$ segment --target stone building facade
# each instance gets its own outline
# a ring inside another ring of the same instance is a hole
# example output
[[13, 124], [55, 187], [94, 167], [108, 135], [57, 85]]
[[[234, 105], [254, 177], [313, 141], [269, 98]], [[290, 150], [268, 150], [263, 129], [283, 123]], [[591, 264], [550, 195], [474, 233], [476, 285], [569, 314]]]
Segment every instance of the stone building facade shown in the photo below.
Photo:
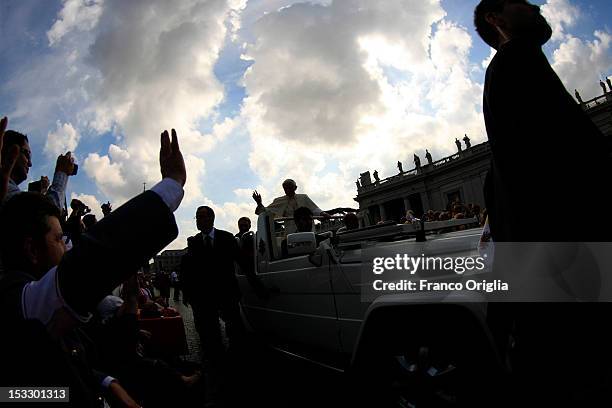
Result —
[[[416, 215], [428, 210], [445, 210], [448, 204], [456, 199], [464, 203], [470, 203], [485, 207], [483, 190], [485, 178], [490, 166], [490, 149], [487, 141], [472, 147], [466, 135], [463, 146], [456, 138], [457, 153], [436, 161], [428, 160], [428, 164], [415, 163], [415, 168], [405, 172], [398, 162], [398, 174], [384, 179], [379, 179], [377, 171], [372, 174], [368, 171], [361, 174], [357, 184], [357, 196], [353, 199], [359, 203], [363, 226], [372, 225], [380, 221], [394, 220], [398, 221], [409, 210], [413, 210]], [[610, 138], [612, 151], [612, 89], [608, 89], [604, 94], [589, 101], [582, 101], [576, 91], [579, 103], [603, 133]]]
[[187, 248], [179, 250], [166, 250], [155, 256], [153, 264], [151, 268], [151, 273], [163, 272], [170, 273], [173, 271], [179, 272], [181, 263], [182, 256], [187, 253]]
[[359, 204], [360, 210], [367, 210], [365, 225], [372, 225], [380, 221], [394, 220], [398, 221], [409, 210], [413, 210], [417, 215], [430, 209], [438, 210], [445, 209], [448, 203], [458, 199], [462, 202], [484, 205], [483, 185], [490, 163], [490, 147], [487, 142], [481, 144], [464, 148], [455, 154], [382, 180], [372, 180], [369, 172], [362, 173], [359, 182], [358, 195], [355, 199]]
[[608, 136], [612, 141], [612, 90], [610, 90], [605, 94], [600, 96], [589, 101], [580, 103], [582, 106], [604, 135]]

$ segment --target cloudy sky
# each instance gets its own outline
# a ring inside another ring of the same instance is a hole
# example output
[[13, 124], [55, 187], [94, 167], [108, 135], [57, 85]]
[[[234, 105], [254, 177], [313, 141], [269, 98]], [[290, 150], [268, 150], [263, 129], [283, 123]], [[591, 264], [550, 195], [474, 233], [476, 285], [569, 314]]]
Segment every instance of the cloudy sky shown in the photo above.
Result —
[[[454, 139], [467, 133], [475, 144], [486, 140], [481, 103], [484, 70], [493, 52], [476, 36], [471, 20], [476, 0], [326, 0], [307, 2], [282, 0], [3, 0], [0, 4], [0, 78], [0, 114], [9, 116], [9, 127], [28, 134], [33, 152], [32, 180], [52, 173], [58, 153], [73, 150], [80, 166], [79, 175], [70, 179], [68, 195], [80, 197], [99, 215], [99, 203], [109, 200], [116, 206], [160, 180], [158, 161], [159, 135], [163, 129], [177, 128], [188, 170], [185, 200], [177, 213], [181, 235], [170, 247], [184, 247], [186, 237], [195, 233], [193, 216], [197, 205], [208, 204], [217, 212], [217, 226], [235, 232], [239, 216], [253, 216], [252, 189], [260, 191], [266, 203], [282, 194], [281, 181], [289, 177], [323, 209], [355, 205], [355, 181], [361, 172], [377, 169], [383, 178], [395, 174], [397, 160], [403, 161], [405, 170], [412, 168], [412, 153], [422, 154], [427, 147], [436, 159], [454, 152]], [[569, 90], [579, 89], [585, 101], [601, 94], [598, 80], [612, 74], [612, 30], [608, 22], [612, 12], [610, 0], [537, 0], [556, 33], [544, 50]]]

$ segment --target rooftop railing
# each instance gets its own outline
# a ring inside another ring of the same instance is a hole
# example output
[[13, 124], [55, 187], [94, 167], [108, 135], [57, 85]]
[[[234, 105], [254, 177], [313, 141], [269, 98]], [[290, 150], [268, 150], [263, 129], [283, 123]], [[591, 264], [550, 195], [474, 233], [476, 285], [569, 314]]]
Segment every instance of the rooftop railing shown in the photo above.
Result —
[[374, 181], [370, 184], [361, 186], [358, 191], [360, 192], [365, 190], [369, 190], [386, 184], [398, 181], [406, 177], [414, 177], [431, 168], [439, 168], [452, 162], [463, 158], [466, 152], [470, 152], [470, 155], [476, 154], [488, 150], [488, 142], [484, 142], [477, 145], [472, 146], [468, 149], [453, 154], [428, 164], [421, 166], [420, 170], [416, 168], [396, 174], [378, 181]]
[[612, 92], [608, 92], [608, 93], [599, 96], [588, 101], [583, 102], [582, 105], [585, 110], [591, 109], [598, 106], [605, 104], [610, 101], [612, 101]]

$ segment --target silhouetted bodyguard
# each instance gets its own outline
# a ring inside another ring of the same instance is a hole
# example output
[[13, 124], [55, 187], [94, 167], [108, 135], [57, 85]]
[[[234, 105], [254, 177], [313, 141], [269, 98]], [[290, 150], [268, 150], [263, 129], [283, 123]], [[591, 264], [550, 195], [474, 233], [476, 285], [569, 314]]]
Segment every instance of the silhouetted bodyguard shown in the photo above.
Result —
[[[584, 222], [566, 223], [568, 207], [552, 200], [562, 196], [573, 214], [583, 214], [610, 201], [610, 189], [601, 186], [601, 178], [611, 175], [610, 146], [602, 134], [568, 92], [550, 65], [541, 48], [553, 33], [537, 7], [524, 1], [503, 1], [483, 0], [477, 8], [475, 17], [477, 30], [486, 42], [498, 50], [487, 70], [484, 89], [483, 110], [492, 157], [491, 169], [484, 188], [493, 239], [498, 241], [609, 241], [611, 234], [612, 220], [603, 220], [604, 225]], [[587, 157], [591, 159], [576, 164], [574, 157]], [[537, 224], [528, 214], [538, 214]]]
[[235, 233], [235, 238], [239, 240], [244, 234], [250, 231], [251, 227], [251, 220], [247, 217], [242, 217], [238, 220], [237, 224], [238, 224], [239, 231], [236, 235]]
[[[602, 134], [568, 92], [550, 65], [541, 48], [551, 37], [552, 31], [537, 6], [518, 0], [482, 0], [475, 10], [475, 26], [482, 39], [498, 51], [487, 69], [484, 89], [483, 112], [492, 155], [491, 167], [485, 185], [485, 197], [493, 240], [497, 242], [575, 242], [610, 241], [612, 221], [609, 217], [596, 223], [568, 220], [568, 214], [584, 214], [593, 209], [602, 208], [610, 202], [610, 189], [600, 183], [611, 176], [610, 147]], [[532, 405], [593, 404], [608, 386], [604, 379], [610, 359], [608, 336], [600, 328], [606, 305], [562, 303], [544, 304], [523, 303], [519, 304], [490, 304], [488, 318], [502, 353], [515, 356], [513, 363], [514, 372], [519, 374]], [[527, 266], [522, 259], [501, 258], [496, 251], [494, 270], [500, 266], [519, 268]], [[576, 164], [574, 157], [590, 158]]]
[[219, 323], [220, 316], [226, 324], [226, 331], [231, 347], [240, 340], [244, 332], [239, 308], [240, 292], [235, 274], [234, 262], [239, 260], [238, 246], [235, 237], [229, 232], [214, 228], [215, 213], [210, 207], [202, 206], [196, 210], [196, 220], [199, 233], [192, 237], [188, 238], [188, 245], [187, 254], [183, 257], [181, 266], [183, 283], [183, 301], [191, 305], [193, 311], [195, 327], [200, 337], [205, 361], [215, 364], [221, 360], [224, 354], [224, 350]]

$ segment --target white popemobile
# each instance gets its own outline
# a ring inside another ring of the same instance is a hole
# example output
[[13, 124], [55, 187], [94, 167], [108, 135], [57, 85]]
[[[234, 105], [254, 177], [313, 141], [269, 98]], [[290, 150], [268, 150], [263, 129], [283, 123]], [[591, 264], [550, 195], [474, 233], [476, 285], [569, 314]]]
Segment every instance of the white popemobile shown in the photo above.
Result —
[[[274, 348], [334, 369], [355, 374], [372, 384], [379, 384], [378, 390], [395, 406], [416, 406], [416, 401], [453, 406], [474, 398], [484, 381], [491, 381], [503, 371], [485, 322], [486, 304], [480, 293], [467, 290], [433, 290], [435, 284], [439, 288], [464, 288], [469, 280], [475, 289], [477, 284], [484, 289], [487, 268], [474, 268], [470, 271], [426, 267], [426, 260], [480, 258], [479, 244], [482, 231], [476, 219], [468, 219], [406, 224], [387, 223], [338, 233], [339, 224], [325, 219], [316, 227], [321, 233], [303, 232], [284, 235], [283, 219], [275, 218], [265, 212], [259, 215], [256, 232], [242, 240], [253, 245], [255, 276], [247, 276], [239, 269], [237, 275], [242, 293], [242, 313], [247, 327]], [[389, 271], [373, 273], [373, 257], [399, 258], [398, 254], [424, 258], [420, 267], [409, 271]], [[381, 282], [399, 284], [403, 279], [416, 282], [417, 287], [404, 287], [399, 291], [378, 291]], [[286, 254], [281, 250], [286, 239]], [[264, 295], [258, 288], [268, 288]]]

